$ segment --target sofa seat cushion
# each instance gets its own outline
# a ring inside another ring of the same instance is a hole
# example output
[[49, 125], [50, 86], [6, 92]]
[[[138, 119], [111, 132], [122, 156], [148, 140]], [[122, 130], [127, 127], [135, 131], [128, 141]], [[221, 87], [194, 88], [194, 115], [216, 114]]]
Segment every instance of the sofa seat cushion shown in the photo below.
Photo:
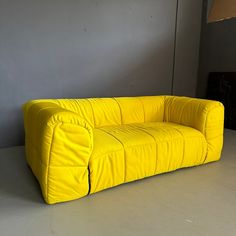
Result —
[[134, 124], [115, 126], [110, 126], [94, 129], [94, 146], [92, 155], [89, 162], [91, 193], [97, 192], [104, 189], [124, 183], [161, 173], [174, 170], [181, 168], [203, 164], [205, 160], [207, 149], [207, 145], [205, 137], [197, 130], [190, 127], [179, 125], [174, 123], [160, 122], [151, 122], [149, 123]]

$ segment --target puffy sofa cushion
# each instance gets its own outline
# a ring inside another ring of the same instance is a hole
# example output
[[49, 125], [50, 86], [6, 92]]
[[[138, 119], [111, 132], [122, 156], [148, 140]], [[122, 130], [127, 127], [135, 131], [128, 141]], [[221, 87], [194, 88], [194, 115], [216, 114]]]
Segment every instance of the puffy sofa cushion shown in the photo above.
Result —
[[24, 106], [25, 143], [26, 157], [28, 163], [40, 184], [45, 201], [50, 204], [76, 199], [122, 183], [131, 181], [180, 168], [197, 165], [219, 160], [223, 144], [224, 107], [220, 102], [192, 98], [171, 96], [148, 96], [146, 97], [96, 98], [82, 99], [46, 99], [29, 101]]
[[202, 133], [192, 128], [172, 123], [154, 122], [148, 122], [150, 123], [133, 124], [116, 126], [112, 126], [94, 129], [94, 149], [89, 162], [91, 189], [90, 194], [113, 186], [161, 173], [175, 170], [182, 167], [194, 166], [203, 163], [206, 156], [207, 148], [206, 140]]

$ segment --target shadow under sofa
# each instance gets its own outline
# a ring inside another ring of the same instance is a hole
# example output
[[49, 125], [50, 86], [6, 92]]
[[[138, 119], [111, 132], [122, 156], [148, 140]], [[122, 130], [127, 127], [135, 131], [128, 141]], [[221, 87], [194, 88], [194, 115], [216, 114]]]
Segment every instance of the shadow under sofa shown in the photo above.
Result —
[[223, 144], [224, 107], [220, 102], [193, 98], [170, 96], [145, 96], [141, 97], [130, 97], [75, 99], [51, 99], [31, 100], [24, 105], [24, 113], [26, 160], [40, 184], [45, 201], [50, 204], [72, 200], [124, 183], [166, 172], [219, 160]]

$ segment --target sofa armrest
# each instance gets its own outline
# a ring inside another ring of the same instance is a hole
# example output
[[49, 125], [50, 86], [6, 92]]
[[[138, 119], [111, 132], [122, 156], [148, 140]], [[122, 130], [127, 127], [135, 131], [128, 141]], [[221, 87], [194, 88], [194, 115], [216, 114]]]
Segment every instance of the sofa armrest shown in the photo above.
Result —
[[[26, 154], [27, 161], [34, 173], [40, 183], [45, 200], [49, 203], [54, 203], [64, 198], [65, 201], [75, 199], [79, 197], [87, 195], [89, 189], [88, 168], [88, 164], [93, 148], [93, 134], [92, 127], [82, 118], [75, 113], [62, 108], [50, 101], [29, 101], [24, 107], [25, 136]], [[53, 189], [49, 188], [51, 182], [53, 182]], [[63, 192], [68, 194], [64, 196], [60, 196]]]
[[165, 101], [165, 108], [164, 121], [176, 123], [194, 128], [198, 130], [205, 136], [208, 146], [207, 155], [205, 161], [205, 163], [218, 160], [220, 157], [223, 145], [224, 116], [224, 107], [222, 103], [215, 101], [201, 99], [195, 98], [179, 97], [173, 96], [166, 96]]

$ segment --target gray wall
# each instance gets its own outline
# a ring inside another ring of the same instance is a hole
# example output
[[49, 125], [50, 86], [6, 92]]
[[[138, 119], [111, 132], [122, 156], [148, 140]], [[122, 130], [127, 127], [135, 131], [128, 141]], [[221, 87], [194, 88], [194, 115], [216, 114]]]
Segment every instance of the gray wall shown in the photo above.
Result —
[[175, 64], [174, 79], [173, 90], [175, 95], [195, 96], [196, 94], [197, 79], [199, 62], [199, 54], [200, 38], [201, 26], [202, 12], [202, 8], [203, 0], [179, 0], [179, 6], [177, 26], [176, 51]]
[[[29, 99], [48, 98], [64, 98], [146, 95], [163, 94], [171, 94], [172, 84], [176, 11], [177, 0], [39, 0], [0, 0], [0, 138], [0, 146], [22, 145], [24, 141], [23, 122], [21, 105]], [[177, 28], [176, 65], [174, 85], [174, 93], [184, 95], [195, 95], [196, 70], [197, 63], [201, 10], [201, 0], [179, 0], [179, 10]]]
[[208, 1], [204, 0], [203, 16], [202, 23], [202, 32], [201, 43], [200, 58], [199, 71], [197, 91], [197, 97], [206, 97], [207, 81], [209, 72], [217, 72], [236, 71], [236, 18], [220, 22], [216, 22], [207, 24], [207, 2]]

